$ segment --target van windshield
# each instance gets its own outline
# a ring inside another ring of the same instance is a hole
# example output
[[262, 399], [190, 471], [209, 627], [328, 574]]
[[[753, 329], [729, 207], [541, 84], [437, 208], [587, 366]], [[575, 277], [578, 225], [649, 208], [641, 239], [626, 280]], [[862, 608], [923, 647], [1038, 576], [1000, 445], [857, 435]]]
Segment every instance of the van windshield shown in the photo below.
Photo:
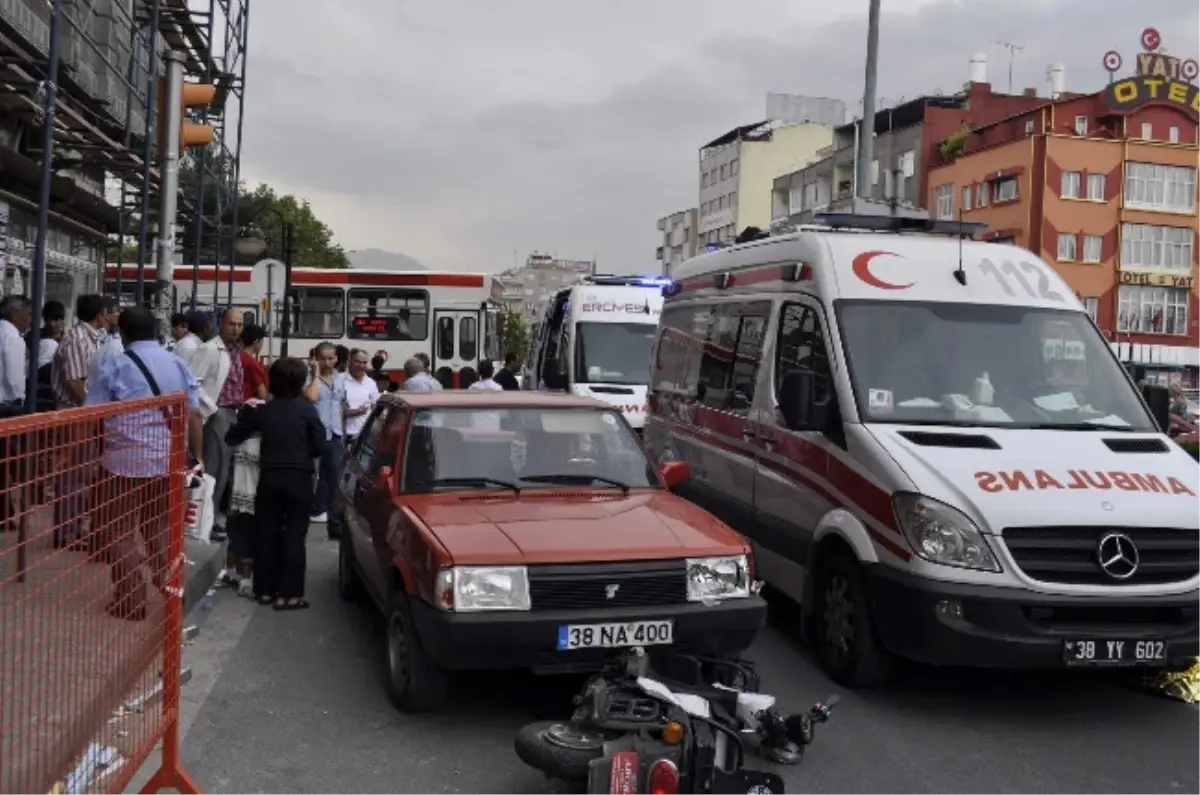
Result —
[[648, 383], [651, 354], [657, 326], [651, 323], [607, 323], [581, 322], [576, 325], [575, 366], [574, 381], [578, 383], [644, 385]]
[[836, 307], [858, 411], [864, 422], [1011, 427], [1157, 431], [1156, 427], [1107, 344], [1084, 313], [1019, 306], [911, 302], [839, 301]]

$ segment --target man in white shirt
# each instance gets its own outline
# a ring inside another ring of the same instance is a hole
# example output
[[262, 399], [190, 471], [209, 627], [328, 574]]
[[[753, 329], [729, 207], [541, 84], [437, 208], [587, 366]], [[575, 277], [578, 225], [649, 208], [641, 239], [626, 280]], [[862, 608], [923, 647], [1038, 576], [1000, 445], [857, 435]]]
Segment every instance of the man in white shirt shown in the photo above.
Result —
[[467, 388], [470, 390], [504, 391], [503, 387], [494, 380], [495, 370], [493, 362], [485, 359], [481, 361], [478, 369], [479, 379], [473, 383]]
[[345, 442], [348, 448], [362, 431], [374, 404], [378, 400], [379, 392], [376, 381], [367, 375], [369, 364], [366, 350], [356, 349], [351, 352], [348, 367], [348, 376], [345, 381], [345, 403], [343, 409], [343, 415], [345, 426]]
[[29, 329], [32, 319], [32, 304], [28, 299], [18, 294], [0, 299], [0, 407], [7, 405], [18, 406], [25, 401], [28, 360], [28, 351], [23, 336]]
[[213, 338], [215, 334], [215, 323], [210, 313], [194, 311], [187, 314], [187, 333], [181, 337], [177, 338], [173, 351], [178, 356], [191, 368], [191, 359], [202, 346]]

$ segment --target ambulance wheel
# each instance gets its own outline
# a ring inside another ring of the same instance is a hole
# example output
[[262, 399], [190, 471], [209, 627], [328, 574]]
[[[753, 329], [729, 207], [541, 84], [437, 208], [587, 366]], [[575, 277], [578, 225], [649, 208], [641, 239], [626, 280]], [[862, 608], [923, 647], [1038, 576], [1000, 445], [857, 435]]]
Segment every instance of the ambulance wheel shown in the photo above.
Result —
[[831, 549], [823, 555], [817, 568], [814, 613], [816, 651], [822, 668], [835, 682], [851, 688], [866, 688], [880, 686], [887, 681], [893, 666], [893, 659], [879, 642], [858, 563], [848, 552], [840, 549]]

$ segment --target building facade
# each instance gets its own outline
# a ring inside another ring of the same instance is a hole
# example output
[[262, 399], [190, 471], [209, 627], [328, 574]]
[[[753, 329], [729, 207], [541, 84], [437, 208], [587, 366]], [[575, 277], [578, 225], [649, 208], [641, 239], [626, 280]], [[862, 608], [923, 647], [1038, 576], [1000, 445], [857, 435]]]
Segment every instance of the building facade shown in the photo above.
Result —
[[[856, 197], [856, 151], [862, 124], [860, 120], [835, 128], [832, 143], [802, 168], [774, 179], [772, 190], [771, 224], [810, 223], [815, 212], [850, 212], [864, 200], [880, 204], [895, 199], [900, 208], [926, 208], [927, 168], [936, 160], [940, 143], [959, 129], [986, 124], [1047, 103], [1050, 99], [1039, 97], [1037, 89], [1029, 88], [1019, 95], [996, 92], [987, 81], [985, 55], [977, 54], [971, 61], [970, 79], [961, 92], [950, 96], [923, 96], [876, 112], [869, 195]], [[1065, 70], [1054, 64], [1058, 81], [1065, 80]]]
[[546, 303], [558, 290], [580, 282], [595, 271], [595, 260], [570, 260], [535, 251], [528, 256], [524, 265], [501, 272], [496, 278], [502, 286], [501, 298], [506, 313], [520, 316], [527, 326], [535, 322]]
[[656, 252], [656, 258], [661, 262], [662, 274], [669, 277], [674, 266], [698, 254], [697, 242], [698, 238], [698, 208], [690, 208], [659, 219], [656, 225], [662, 238]]
[[[1144, 366], [1148, 380], [1195, 386], [1200, 357], [1197, 310], [1197, 265], [1200, 260], [1197, 214], [1198, 107], [1196, 86], [1141, 70], [1144, 57], [1171, 59], [1158, 53], [1144, 53], [1138, 74], [1091, 95], [1071, 95], [948, 139], [929, 173], [927, 203], [936, 217], [986, 223], [988, 238], [1025, 247], [1053, 265], [1074, 290], [1124, 362]], [[1147, 86], [1158, 86], [1152, 99]]]
[[710, 142], [700, 149], [699, 162], [698, 246], [733, 242], [741, 230], [751, 226], [768, 229], [771, 219], [771, 187], [777, 175], [792, 166], [810, 159], [821, 149], [831, 144], [833, 132], [829, 125], [810, 123], [792, 124], [765, 121], [736, 128]]

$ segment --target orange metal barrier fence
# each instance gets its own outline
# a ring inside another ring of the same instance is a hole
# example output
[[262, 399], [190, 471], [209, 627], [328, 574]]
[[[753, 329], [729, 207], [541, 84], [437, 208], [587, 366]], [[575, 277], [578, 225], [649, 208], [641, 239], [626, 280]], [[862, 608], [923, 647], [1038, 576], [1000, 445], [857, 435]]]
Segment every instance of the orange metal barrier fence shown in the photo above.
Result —
[[181, 768], [178, 730], [183, 604], [187, 410], [184, 396], [178, 395], [0, 420], [0, 792], [122, 792], [160, 742], [162, 765], [143, 791], [166, 789], [197, 793], [197, 786]]

